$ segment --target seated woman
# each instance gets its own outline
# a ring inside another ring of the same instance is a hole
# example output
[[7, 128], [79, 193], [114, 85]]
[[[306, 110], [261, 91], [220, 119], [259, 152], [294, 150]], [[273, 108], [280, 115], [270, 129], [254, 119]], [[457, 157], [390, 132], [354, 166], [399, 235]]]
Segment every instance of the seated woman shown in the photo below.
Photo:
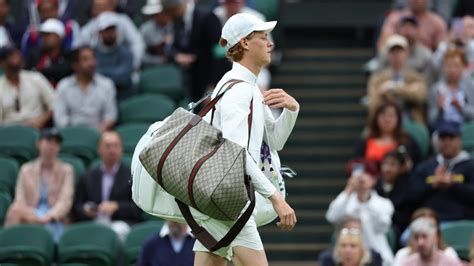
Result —
[[348, 266], [359, 265], [373, 265], [370, 251], [364, 246], [362, 239], [361, 230], [354, 228], [343, 228], [339, 234], [333, 255], [334, 265]]
[[396, 103], [390, 102], [384, 102], [377, 107], [371, 120], [368, 125], [368, 135], [357, 143], [354, 152], [354, 158], [364, 157], [367, 161], [373, 161], [379, 164], [382, 160], [384, 155], [388, 152], [395, 150], [400, 146], [404, 146], [413, 162], [415, 166], [422, 158], [421, 152], [419, 147], [411, 137], [405, 133], [402, 127], [402, 115], [400, 107]]
[[[427, 208], [420, 208], [413, 213], [411, 221], [413, 222], [419, 218], [428, 218], [433, 221], [436, 228], [437, 240], [437, 248], [442, 251], [448, 256], [458, 259], [458, 255], [454, 249], [446, 245], [442, 238], [439, 221], [437, 214], [431, 209]], [[415, 252], [415, 244], [412, 238], [410, 238], [409, 245], [406, 247], [401, 249], [396, 253], [395, 258], [393, 265], [395, 266], [399, 265], [408, 257]], [[404, 235], [409, 235], [408, 230], [404, 232]], [[401, 242], [403, 242], [403, 234]]]

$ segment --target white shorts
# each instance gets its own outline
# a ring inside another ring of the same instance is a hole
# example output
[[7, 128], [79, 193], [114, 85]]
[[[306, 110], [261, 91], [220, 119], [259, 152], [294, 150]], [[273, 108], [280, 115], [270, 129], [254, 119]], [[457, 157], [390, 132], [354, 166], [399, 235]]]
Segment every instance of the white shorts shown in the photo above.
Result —
[[[230, 261], [233, 255], [233, 247], [239, 246], [251, 249], [258, 250], [263, 250], [264, 248], [261, 239], [257, 230], [257, 227], [253, 215], [252, 215], [245, 225], [242, 230], [232, 242], [229, 246], [221, 248], [213, 253]], [[199, 224], [207, 229], [210, 234], [218, 241], [226, 234], [234, 223], [233, 221], [221, 221], [210, 218]], [[194, 245], [193, 251], [209, 252], [209, 250], [197, 240]]]

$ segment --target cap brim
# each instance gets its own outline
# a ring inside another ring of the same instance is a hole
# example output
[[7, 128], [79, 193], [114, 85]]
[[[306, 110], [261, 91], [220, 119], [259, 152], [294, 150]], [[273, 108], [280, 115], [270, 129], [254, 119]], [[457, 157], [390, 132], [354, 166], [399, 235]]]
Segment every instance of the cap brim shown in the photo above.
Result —
[[163, 11], [163, 7], [161, 6], [144, 6], [141, 11], [145, 15], [152, 15], [157, 14]]
[[254, 29], [254, 31], [258, 31], [271, 32], [275, 27], [277, 23], [277, 21], [268, 21], [270, 22], [265, 22], [261, 24], [256, 26]]

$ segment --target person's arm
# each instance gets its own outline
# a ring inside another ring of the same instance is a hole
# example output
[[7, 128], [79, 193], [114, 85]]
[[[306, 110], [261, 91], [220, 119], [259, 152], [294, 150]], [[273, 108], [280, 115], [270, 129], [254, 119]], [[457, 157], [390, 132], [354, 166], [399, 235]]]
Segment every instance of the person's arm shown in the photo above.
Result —
[[107, 80], [104, 84], [101, 89], [107, 90], [107, 96], [105, 101], [104, 102], [104, 114], [102, 122], [98, 126], [99, 131], [103, 132], [104, 131], [112, 128], [115, 123], [117, 119], [118, 113], [116, 99], [116, 90], [111, 80]]
[[73, 209], [74, 217], [77, 221], [86, 220], [90, 220], [91, 218], [86, 215], [84, 208], [84, 204], [88, 201], [87, 196], [87, 191], [88, 189], [86, 183], [87, 173], [86, 173], [80, 177], [76, 192], [74, 194], [74, 198]]
[[52, 111], [54, 107], [55, 98], [55, 94], [54, 90], [47, 79], [42, 75], [39, 72], [34, 79], [35, 84], [40, 92], [40, 100], [44, 107], [44, 110], [42, 114], [36, 118], [31, 120], [25, 121], [25, 125], [31, 126], [38, 129], [43, 128], [46, 123], [51, 119], [52, 115]]
[[363, 217], [371, 224], [371, 228], [374, 232], [382, 234], [387, 232], [391, 225], [392, 217], [394, 210], [393, 204], [388, 199], [384, 199], [376, 195], [376, 193], [372, 191], [370, 199], [367, 202], [362, 204], [360, 209], [362, 218]]
[[438, 101], [439, 96], [438, 89], [439, 84], [435, 84], [431, 89], [430, 94], [429, 92], [428, 109], [428, 121], [431, 126], [435, 126], [436, 123], [442, 113], [442, 109], [440, 109]]
[[131, 19], [125, 15], [120, 16], [122, 24], [124, 28], [124, 34], [127, 35], [123, 37], [128, 40], [133, 56], [133, 65], [136, 70], [140, 67], [144, 52], [145, 52], [145, 44], [142, 36]]
[[70, 121], [70, 115], [68, 111], [67, 102], [67, 90], [68, 90], [66, 82], [60, 82], [57, 87], [57, 97], [54, 103], [54, 105], [53, 110], [54, 108], [53, 117], [55, 126], [59, 128], [68, 126], [68, 125]]
[[377, 42], [377, 47], [378, 51], [382, 51], [386, 41], [389, 37], [396, 33], [396, 26], [399, 20], [400, 16], [398, 13], [400, 11], [392, 11], [392, 13], [387, 16], [384, 22], [382, 27], [380, 36]]
[[327, 221], [328, 221], [332, 224], [336, 224], [340, 222], [346, 215], [349, 215], [347, 208], [347, 206], [351, 198], [352, 194], [344, 190], [331, 202], [325, 216], [326, 216]]
[[[451, 192], [458, 200], [458, 201], [468, 205], [474, 205], [474, 161], [470, 160], [469, 162], [465, 163], [463, 171], [460, 171], [464, 177], [464, 183], [452, 183], [450, 188]], [[460, 174], [453, 173], [454, 177]]]
[[429, 47], [433, 50], [436, 50], [438, 45], [444, 40], [447, 38], [448, 34], [447, 26], [445, 22], [441, 17], [437, 17], [436, 20], [436, 21], [433, 26], [436, 28], [435, 33], [433, 37], [434, 38], [434, 42], [432, 47]]
[[470, 121], [474, 120], [474, 71], [469, 71], [471, 72], [467, 72], [465, 76], [464, 75], [461, 81], [460, 86], [463, 90], [465, 94], [466, 100], [465, 104], [463, 108], [463, 114], [466, 120]]
[[24, 181], [26, 177], [27, 179], [27, 169], [28, 165], [23, 165], [20, 169], [15, 188], [15, 193], [14, 202], [27, 204], [26, 203], [24, 187], [25, 186]]
[[424, 103], [426, 101], [427, 93], [427, 86], [426, 82], [423, 77], [419, 76], [416, 76], [412, 81], [396, 90], [400, 96], [404, 98], [405, 101], [413, 103], [420, 104]]
[[50, 217], [55, 220], [59, 220], [67, 216], [68, 213], [70, 212], [73, 201], [74, 193], [74, 173], [72, 167], [69, 165], [65, 165], [64, 173], [65, 172], [64, 182], [61, 187], [59, 196], [57, 200], [51, 208], [46, 215], [46, 217]]

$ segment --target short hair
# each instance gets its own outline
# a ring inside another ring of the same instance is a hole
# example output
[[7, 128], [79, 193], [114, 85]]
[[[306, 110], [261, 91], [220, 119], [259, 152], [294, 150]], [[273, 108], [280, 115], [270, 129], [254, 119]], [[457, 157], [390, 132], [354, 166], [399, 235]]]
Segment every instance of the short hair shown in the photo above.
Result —
[[448, 50], [444, 56], [443, 61], [444, 62], [448, 59], [452, 58], [456, 58], [456, 57], [460, 59], [464, 66], [468, 64], [465, 54], [462, 50], [458, 49], [450, 49], [452, 50]]
[[89, 50], [93, 51], [93, 49], [89, 46], [80, 46], [72, 51], [70, 55], [70, 60], [72, 64], [80, 62], [79, 61], [79, 60], [81, 53], [85, 50]]
[[[242, 46], [241, 47], [240, 42], [228, 49], [228, 51], [226, 53], [226, 58], [231, 61], [236, 62], [240, 62], [238, 61], [242, 60], [244, 54], [244, 50]], [[219, 42], [219, 43], [222, 47], [226, 47], [228, 41], [222, 38], [221, 38]], [[255, 32], [253, 32], [248, 35], [244, 38], [249, 40], [254, 36]]]

